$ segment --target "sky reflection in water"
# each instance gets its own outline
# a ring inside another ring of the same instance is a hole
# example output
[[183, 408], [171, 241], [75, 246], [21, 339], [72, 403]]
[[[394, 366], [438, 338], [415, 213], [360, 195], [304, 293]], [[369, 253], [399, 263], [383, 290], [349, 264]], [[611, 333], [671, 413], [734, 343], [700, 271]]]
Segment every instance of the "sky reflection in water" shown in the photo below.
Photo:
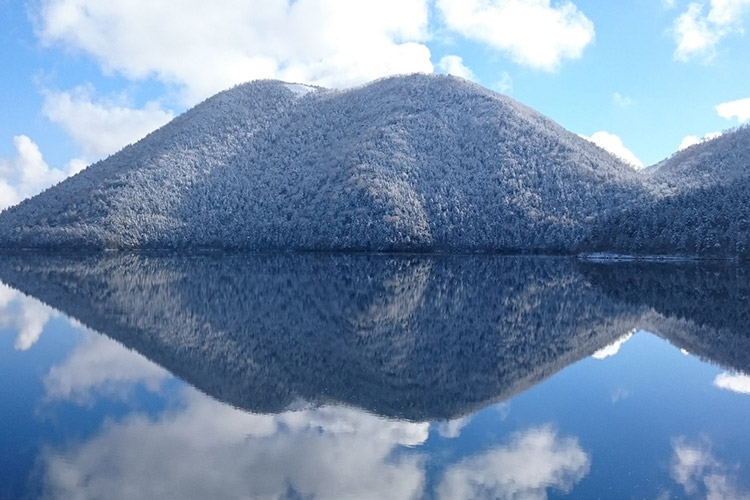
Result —
[[[3, 399], [0, 498], [512, 498], [513, 499], [624, 497], [750, 499], [750, 377], [737, 371], [737, 360], [731, 356], [713, 360], [734, 368], [726, 370], [689, 354], [684, 346], [701, 346], [685, 332], [655, 335], [642, 330], [646, 326], [660, 325], [666, 331], [671, 317], [664, 303], [644, 313], [638, 302], [615, 308], [604, 296], [581, 295], [580, 284], [598, 282], [587, 275], [557, 299], [586, 300], [609, 311], [595, 322], [623, 329], [600, 337], [609, 342], [600, 346], [586, 337], [582, 351], [540, 358], [546, 368], [541, 374], [514, 364], [520, 380], [508, 375], [498, 380], [522, 383], [510, 396], [503, 386], [496, 386], [498, 397], [480, 398], [487, 403], [475, 408], [476, 398], [457, 398], [461, 405], [404, 403], [408, 409], [393, 404], [388, 398], [333, 400], [351, 395], [336, 388], [298, 386], [291, 393], [279, 390], [287, 409], [269, 413], [248, 413], [253, 401], [242, 400], [243, 410], [219, 400], [236, 393], [218, 388], [212, 394], [213, 380], [201, 392], [124, 344], [86, 327], [15, 289], [0, 285], [0, 396]], [[418, 339], [393, 337], [393, 331], [408, 331], [414, 335], [447, 335], [414, 327], [420, 309], [434, 307], [448, 293], [444, 275], [453, 265], [429, 261], [398, 269], [384, 278], [371, 270], [367, 276], [385, 286], [377, 294], [349, 297], [332, 307], [359, 325], [350, 333], [364, 338], [392, 326], [385, 337], [411, 346], [389, 353], [387, 360], [368, 357], [358, 365], [415, 377], [399, 360], [420, 349]], [[512, 312], [538, 310], [542, 320], [550, 310], [540, 305], [547, 296], [538, 292], [539, 284], [579, 279], [580, 270], [550, 268], [548, 263], [510, 280], [494, 298], [502, 297], [504, 318]], [[562, 345], [546, 342], [529, 317], [494, 340], [513, 346], [492, 361], [502, 362], [508, 353], [527, 354], [522, 345], [530, 337], [539, 350]], [[456, 296], [472, 297], [471, 290], [450, 296], [451, 312], [463, 320], [467, 310], [477, 317], [476, 328], [483, 328], [481, 313], [457, 301]], [[460, 372], [454, 381], [470, 392], [482, 369], [450, 367]], [[677, 318], [699, 329], [733, 331], [730, 324], [711, 325], [703, 317]], [[567, 332], [600, 331], [591, 316]], [[437, 365], [445, 361], [426, 346], [418, 358]], [[45, 286], [76, 281], [75, 273], [63, 279], [47, 274]], [[196, 313], [184, 299], [184, 307], [161, 315], [190, 316]], [[558, 326], [570, 320], [556, 308], [558, 315], [547, 319]], [[109, 318], [114, 331], [132, 319]], [[191, 281], [184, 267], [174, 282]], [[178, 353], [193, 341], [170, 344]], [[63, 310], [75, 302], [68, 298], [55, 304]], [[400, 387], [379, 387], [415, 397]], [[176, 303], [165, 299], [150, 312]], [[150, 332], [149, 321], [139, 323], [139, 331]], [[429, 418], [455, 411], [449, 418]], [[518, 283], [537, 283], [532, 287], [517, 287]]]

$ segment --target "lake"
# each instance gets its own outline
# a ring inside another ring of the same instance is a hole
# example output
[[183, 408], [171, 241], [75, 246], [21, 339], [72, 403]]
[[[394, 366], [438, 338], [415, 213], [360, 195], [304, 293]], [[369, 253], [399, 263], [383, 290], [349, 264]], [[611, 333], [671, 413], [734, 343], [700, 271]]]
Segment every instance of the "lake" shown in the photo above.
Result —
[[750, 268], [730, 263], [587, 262], [569, 258], [489, 256], [289, 255], [37, 255], [3, 255], [0, 272], [0, 498], [101, 499], [438, 499], [677, 498], [750, 499], [750, 356]]

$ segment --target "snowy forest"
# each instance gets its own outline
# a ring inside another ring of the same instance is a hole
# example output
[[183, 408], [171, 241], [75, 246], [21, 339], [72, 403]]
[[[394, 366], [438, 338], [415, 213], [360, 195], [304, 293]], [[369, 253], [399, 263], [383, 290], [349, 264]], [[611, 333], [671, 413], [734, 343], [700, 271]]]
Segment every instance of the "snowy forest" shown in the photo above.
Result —
[[519, 102], [454, 76], [412, 75], [382, 79], [364, 86], [342, 91], [271, 81], [250, 82], [215, 95], [148, 136], [35, 197], [0, 213], [0, 248], [131, 249], [228, 249], [288, 251], [385, 251], [551, 253], [605, 252], [750, 257], [750, 185], [750, 128], [741, 128], [687, 149], [641, 172]]
[[591, 239], [581, 246], [590, 250], [616, 251], [621, 253], [662, 255], [667, 254], [750, 257], [750, 127], [745, 126], [704, 143], [695, 145], [644, 171], [645, 181], [653, 194], [647, 203], [630, 205], [601, 219], [594, 231]]

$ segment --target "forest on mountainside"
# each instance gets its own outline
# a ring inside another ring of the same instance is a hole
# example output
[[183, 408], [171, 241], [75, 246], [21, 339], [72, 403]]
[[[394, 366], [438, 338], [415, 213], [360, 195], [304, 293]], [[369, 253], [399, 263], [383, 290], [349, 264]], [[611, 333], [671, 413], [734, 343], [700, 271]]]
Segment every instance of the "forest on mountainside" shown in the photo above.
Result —
[[228, 249], [258, 251], [367, 251], [569, 253], [596, 251], [645, 254], [681, 254], [734, 257], [748, 255], [750, 128], [743, 127], [683, 151], [641, 172], [519, 102], [459, 78], [442, 75], [411, 75], [387, 78], [345, 92], [265, 80], [244, 84], [215, 95], [140, 141], [34, 197], [0, 213], [0, 248], [134, 249]]

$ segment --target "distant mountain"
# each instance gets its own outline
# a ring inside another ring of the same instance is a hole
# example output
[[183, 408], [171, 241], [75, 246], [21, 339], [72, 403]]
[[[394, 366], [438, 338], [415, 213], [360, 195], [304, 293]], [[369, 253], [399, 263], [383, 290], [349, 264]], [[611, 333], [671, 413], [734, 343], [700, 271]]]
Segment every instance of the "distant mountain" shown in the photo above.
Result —
[[648, 203], [632, 203], [597, 220], [590, 240], [580, 246], [584, 251], [601, 250], [632, 254], [677, 254], [750, 258], [750, 127], [744, 126], [714, 139], [688, 148], [644, 171], [644, 184], [652, 193]]
[[415, 75], [382, 79], [360, 88], [338, 91], [270, 81], [247, 83], [212, 97], [135, 144], [37, 196], [0, 214], [0, 247], [103, 248], [228, 248], [258, 250], [530, 251], [571, 252], [587, 239], [596, 219], [609, 217], [625, 206], [642, 203], [648, 192], [639, 175], [623, 162], [520, 103], [469, 82], [451, 76]]
[[736, 182], [747, 182], [750, 178], [750, 126], [745, 126], [725, 133], [713, 139], [694, 145], [676, 153], [652, 167], [643, 170], [648, 180], [662, 191], [668, 193], [682, 192], [697, 188], [707, 188], [718, 185], [730, 185]]

